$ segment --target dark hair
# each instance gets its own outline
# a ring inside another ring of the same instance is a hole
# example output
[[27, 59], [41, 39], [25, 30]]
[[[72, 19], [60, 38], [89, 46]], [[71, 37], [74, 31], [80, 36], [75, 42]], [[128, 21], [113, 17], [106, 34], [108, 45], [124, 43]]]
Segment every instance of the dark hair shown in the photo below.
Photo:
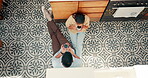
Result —
[[85, 15], [81, 13], [74, 13], [73, 16], [76, 22], [80, 24], [83, 24], [85, 20]]
[[63, 66], [68, 67], [70, 67], [73, 61], [73, 58], [71, 53], [69, 52], [65, 52], [62, 57], [62, 62]]

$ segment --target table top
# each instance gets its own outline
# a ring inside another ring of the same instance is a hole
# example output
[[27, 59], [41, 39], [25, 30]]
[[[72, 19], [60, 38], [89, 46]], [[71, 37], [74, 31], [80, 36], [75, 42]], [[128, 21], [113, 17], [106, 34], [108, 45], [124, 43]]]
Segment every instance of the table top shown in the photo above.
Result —
[[77, 67], [73, 68], [51, 68], [46, 70], [46, 78], [94, 78], [94, 71], [93, 73], [94, 69], [93, 68], [85, 67]]

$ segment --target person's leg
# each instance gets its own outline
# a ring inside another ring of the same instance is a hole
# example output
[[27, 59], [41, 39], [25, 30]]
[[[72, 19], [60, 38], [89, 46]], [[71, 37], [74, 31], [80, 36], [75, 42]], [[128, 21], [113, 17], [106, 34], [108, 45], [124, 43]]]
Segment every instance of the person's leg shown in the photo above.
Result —
[[77, 37], [77, 41], [76, 45], [77, 43], [77, 48], [76, 55], [80, 57], [82, 57], [82, 54], [83, 50], [82, 52], [83, 45], [83, 41], [85, 37], [85, 32], [79, 32]]
[[53, 55], [54, 55], [60, 50], [61, 46], [56, 36], [57, 35], [54, 35], [50, 38], [52, 38], [52, 43]]
[[70, 43], [68, 41], [63, 35], [60, 30], [53, 21], [49, 22], [48, 23], [48, 24], [51, 28], [55, 34], [60, 44], [61, 45], [66, 43]]
[[42, 10], [43, 14], [45, 17], [46, 18], [47, 18], [49, 22], [48, 21], [47, 25], [52, 41], [52, 46], [54, 53], [54, 54], [58, 51], [60, 50], [62, 44], [69, 42], [68, 41], [63, 35], [60, 31], [58, 27], [56, 25], [52, 20], [51, 15], [45, 8], [46, 7], [42, 6]]
[[52, 40], [52, 44], [53, 56], [55, 54], [60, 50], [61, 46], [54, 32], [51, 28], [51, 24], [48, 24], [51, 22], [49, 21], [47, 25], [50, 36]]
[[77, 52], [77, 33], [73, 33], [69, 31], [71, 42], [72, 40], [72, 45], [76, 52], [75, 53]]

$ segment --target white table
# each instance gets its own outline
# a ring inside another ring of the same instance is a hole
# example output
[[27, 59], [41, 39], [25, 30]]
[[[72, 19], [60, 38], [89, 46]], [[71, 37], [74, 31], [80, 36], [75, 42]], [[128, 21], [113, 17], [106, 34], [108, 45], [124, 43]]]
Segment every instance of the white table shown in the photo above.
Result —
[[82, 68], [84, 67], [80, 68], [57, 68], [47, 69], [46, 74], [46, 78], [148, 78], [148, 65], [135, 65], [137, 66], [129, 67], [124, 67], [116, 68], [104, 69], [100, 69], [86, 68]]

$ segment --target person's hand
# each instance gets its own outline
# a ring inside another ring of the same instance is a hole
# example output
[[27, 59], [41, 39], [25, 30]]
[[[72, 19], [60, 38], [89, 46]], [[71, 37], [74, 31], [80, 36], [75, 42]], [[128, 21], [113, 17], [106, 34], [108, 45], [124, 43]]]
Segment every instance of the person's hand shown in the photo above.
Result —
[[75, 25], [71, 25], [67, 28], [70, 29], [76, 30], [76, 26]]
[[82, 29], [88, 29], [88, 26], [84, 25], [83, 24]]
[[72, 48], [70, 47], [66, 49], [68, 50], [67, 51], [71, 53], [72, 55], [76, 55], [75, 54]]
[[70, 43], [66, 42], [68, 43], [64, 43], [69, 46], [70, 46]]
[[80, 57], [76, 56], [74, 56], [75, 58], [80, 59]]
[[72, 54], [74, 54], [74, 53], [71, 47], [68, 47], [67, 50], [69, 52]]
[[79, 32], [84, 32], [84, 30], [88, 29], [88, 26], [84, 25], [83, 25], [81, 29], [82, 30], [76, 30]]
[[65, 53], [67, 51], [65, 47], [64, 49], [64, 45], [61, 45], [62, 54], [63, 53]]
[[73, 51], [71, 47], [70, 47], [66, 49], [68, 49], [68, 50], [75, 58], [79, 59], [81, 58], [77, 56]]

